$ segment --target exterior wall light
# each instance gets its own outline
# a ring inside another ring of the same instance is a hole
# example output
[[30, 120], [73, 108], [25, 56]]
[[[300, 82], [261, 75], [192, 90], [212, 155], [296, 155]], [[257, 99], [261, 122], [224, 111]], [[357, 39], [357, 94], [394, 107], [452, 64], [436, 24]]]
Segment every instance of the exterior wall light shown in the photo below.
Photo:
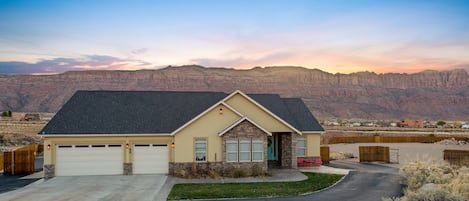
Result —
[[173, 141], [170, 146], [172, 147], [170, 148], [175, 148], [175, 143]]
[[49, 143], [47, 146], [48, 151], [49, 149], [50, 151], [51, 146]]
[[129, 149], [129, 144], [128, 143], [125, 145], [126, 149]]
[[221, 106], [219, 109], [219, 114], [223, 114], [223, 108]]

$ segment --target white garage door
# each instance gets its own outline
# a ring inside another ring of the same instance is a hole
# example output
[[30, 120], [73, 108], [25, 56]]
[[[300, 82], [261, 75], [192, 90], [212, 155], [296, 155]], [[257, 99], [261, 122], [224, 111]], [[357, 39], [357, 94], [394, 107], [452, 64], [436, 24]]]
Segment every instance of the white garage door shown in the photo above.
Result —
[[65, 176], [88, 175], [116, 175], [123, 174], [123, 150], [122, 145], [110, 144], [111, 145], [103, 144], [98, 145], [58, 145], [56, 151], [56, 176]]
[[168, 173], [168, 164], [169, 160], [168, 153], [168, 146], [165, 144], [134, 144], [133, 165], [133, 174], [157, 174]]

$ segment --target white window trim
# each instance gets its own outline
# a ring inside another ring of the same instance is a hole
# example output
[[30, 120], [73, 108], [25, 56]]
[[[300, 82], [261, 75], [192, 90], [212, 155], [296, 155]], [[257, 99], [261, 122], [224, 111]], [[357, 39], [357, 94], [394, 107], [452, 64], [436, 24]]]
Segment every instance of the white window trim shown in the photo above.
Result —
[[[251, 151], [252, 155], [251, 158], [253, 162], [263, 162], [264, 160], [264, 142], [260, 140], [252, 140], [252, 142], [251, 147], [252, 145]], [[262, 150], [260, 151], [254, 151], [254, 144], [260, 144], [262, 146]], [[261, 159], [259, 160], [255, 160], [254, 157], [254, 153], [261, 153]]]
[[[297, 154], [296, 152], [297, 157], [306, 157], [307, 153], [307, 139], [304, 137], [298, 137], [297, 140], [296, 148], [297, 150]], [[303, 147], [299, 147], [298, 145], [298, 141], [304, 141], [304, 145], [306, 146]], [[300, 155], [298, 150], [300, 149], [304, 149], [304, 153], [305, 153], [304, 155]]]
[[[250, 140], [243, 139], [245, 140], [242, 139], [238, 140], [227, 140], [225, 143], [225, 161], [229, 163], [240, 162], [264, 162], [265, 157], [264, 156], [265, 152], [264, 148], [264, 144], [265, 142], [261, 140], [257, 140], [248, 139]], [[227, 150], [228, 144], [236, 144], [237, 150], [235, 151], [231, 151]], [[241, 144], [249, 144], [249, 151], [241, 151], [240, 146], [241, 148]], [[249, 159], [247, 160], [241, 160], [240, 156], [243, 152], [243, 154], [249, 153]], [[254, 144], [259, 144], [263, 147], [261, 151], [254, 151]], [[236, 154], [236, 160], [230, 161], [228, 155], [228, 154], [232, 153], [230, 154]], [[253, 156], [254, 156], [254, 153], [261, 153], [261, 159], [259, 160], [255, 160]]]
[[[239, 161], [240, 162], [251, 162], [252, 160], [252, 145], [251, 140], [240, 140], [239, 143], [239, 147], [238, 152], [239, 150], [239, 157], [238, 155]], [[250, 145], [247, 147], [249, 147], [249, 151], [242, 151], [241, 148], [241, 144], [246, 144]], [[246, 152], [249, 157], [249, 159], [245, 160], [241, 160], [241, 155], [242, 153], [246, 154]]]
[[[236, 151], [228, 151], [227, 148], [226, 149], [226, 162], [237, 162], [239, 161], [239, 144], [237, 140], [236, 141], [232, 140], [233, 141], [226, 141], [226, 143], [225, 147], [228, 147], [227, 145], [230, 144], [235, 144], [236, 146]], [[230, 153], [235, 153], [236, 155], [236, 159], [232, 161], [230, 161], [228, 158], [228, 154]]]
[[[194, 161], [197, 162], [207, 162], [207, 139], [205, 138], [195, 138], [194, 141]], [[197, 144], [205, 144], [205, 150], [203, 151], [197, 151]], [[197, 160], [197, 154], [200, 153], [204, 153], [205, 155], [205, 156], [204, 160]], [[203, 143], [201, 142], [199, 141], [203, 141]]]

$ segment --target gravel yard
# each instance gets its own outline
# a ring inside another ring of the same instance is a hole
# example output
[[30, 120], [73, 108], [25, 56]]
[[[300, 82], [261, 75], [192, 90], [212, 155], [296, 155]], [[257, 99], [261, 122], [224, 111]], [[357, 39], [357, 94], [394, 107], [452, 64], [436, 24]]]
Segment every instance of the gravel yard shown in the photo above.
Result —
[[[399, 164], [395, 164], [399, 167], [408, 162], [418, 160], [416, 159], [425, 160], [443, 160], [443, 150], [447, 149], [458, 150], [469, 150], [469, 144], [459, 145], [446, 144], [438, 143], [351, 143], [349, 144], [329, 144], [330, 150], [331, 153], [335, 152], [352, 153], [358, 160], [359, 152], [359, 146], [388, 146], [392, 149], [398, 149], [399, 158]], [[396, 159], [396, 151], [390, 150], [391, 154], [391, 160]]]

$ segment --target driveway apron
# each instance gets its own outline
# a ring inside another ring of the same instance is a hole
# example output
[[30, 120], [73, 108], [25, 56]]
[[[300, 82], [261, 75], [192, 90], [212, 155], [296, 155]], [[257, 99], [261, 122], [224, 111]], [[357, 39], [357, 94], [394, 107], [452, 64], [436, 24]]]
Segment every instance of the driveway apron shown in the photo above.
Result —
[[121, 176], [90, 176], [68, 177], [56, 177], [39, 184], [33, 184], [24, 188], [2, 194], [0, 194], [0, 200], [23, 200], [28, 201], [33, 200], [37, 201], [60, 200], [104, 200], [146, 200], [151, 201], [155, 199], [166, 180], [167, 176], [165, 175], [137, 175]]

